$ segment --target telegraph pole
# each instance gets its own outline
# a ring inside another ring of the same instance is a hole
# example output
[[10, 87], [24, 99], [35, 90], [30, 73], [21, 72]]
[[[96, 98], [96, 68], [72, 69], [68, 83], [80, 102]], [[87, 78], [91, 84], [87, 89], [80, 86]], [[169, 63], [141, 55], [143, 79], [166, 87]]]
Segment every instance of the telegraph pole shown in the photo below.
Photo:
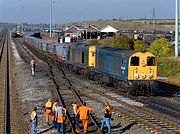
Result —
[[50, 0], [50, 37], [52, 37], [52, 32], [51, 34], [52, 28], [52, 0]]
[[179, 0], [176, 0], [176, 19], [175, 26], [176, 24], [175, 29], [175, 58], [179, 57], [178, 56], [178, 40], [179, 28], [178, 24], [179, 20]]

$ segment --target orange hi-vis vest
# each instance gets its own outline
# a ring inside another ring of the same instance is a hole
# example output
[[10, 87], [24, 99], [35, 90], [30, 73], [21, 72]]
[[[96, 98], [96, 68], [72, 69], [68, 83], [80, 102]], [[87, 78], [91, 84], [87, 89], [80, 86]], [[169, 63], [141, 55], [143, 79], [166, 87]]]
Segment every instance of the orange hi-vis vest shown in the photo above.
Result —
[[36, 128], [37, 125], [37, 113], [34, 111], [32, 111], [31, 116], [32, 125], [35, 125]]
[[49, 114], [52, 112], [52, 102], [48, 101], [48, 103], [47, 101], [45, 105], [46, 111], [46, 113]]
[[34, 111], [32, 111], [31, 115], [31, 119], [32, 121], [37, 118], [36, 112]]
[[59, 106], [56, 108], [56, 110], [57, 122], [60, 123], [64, 123], [64, 108]]
[[109, 105], [107, 105], [105, 109], [109, 109], [108, 110], [110, 113], [111, 115], [112, 111], [112, 107]]
[[55, 103], [53, 103], [52, 110], [54, 113], [56, 109], [58, 104], [56, 101]]
[[77, 111], [77, 115], [80, 111], [80, 119], [82, 120], [90, 118], [89, 117], [89, 115], [88, 115], [91, 111], [92, 109], [90, 107], [84, 106], [80, 106], [78, 110]]

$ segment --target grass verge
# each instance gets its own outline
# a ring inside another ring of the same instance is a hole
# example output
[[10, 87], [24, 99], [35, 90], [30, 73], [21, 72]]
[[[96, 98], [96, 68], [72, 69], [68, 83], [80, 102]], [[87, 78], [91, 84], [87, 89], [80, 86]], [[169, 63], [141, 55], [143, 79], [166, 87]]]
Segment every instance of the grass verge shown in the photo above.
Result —
[[158, 63], [158, 75], [166, 77], [168, 77], [168, 79], [166, 81], [173, 83], [177, 85], [180, 85], [180, 58], [176, 59], [172, 58], [158, 58], [157, 65]]

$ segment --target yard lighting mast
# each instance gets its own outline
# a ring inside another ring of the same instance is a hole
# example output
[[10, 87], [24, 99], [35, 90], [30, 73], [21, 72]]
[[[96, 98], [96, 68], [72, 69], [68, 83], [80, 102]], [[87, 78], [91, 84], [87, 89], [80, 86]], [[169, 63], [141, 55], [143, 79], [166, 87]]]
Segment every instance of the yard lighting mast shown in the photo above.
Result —
[[176, 0], [176, 21], [175, 25], [176, 23], [175, 30], [175, 58], [179, 57], [178, 56], [178, 37], [179, 29], [178, 25], [179, 19], [179, 0]]
[[52, 32], [51, 34], [52, 28], [52, 0], [50, 0], [50, 37], [52, 37]]
[[21, 10], [22, 18], [22, 22], [21, 33], [23, 33], [24, 27], [23, 22], [24, 24], [24, 7], [22, 7]]
[[52, 22], [53, 26], [53, 33], [55, 36], [55, 1], [53, 1], [53, 14], [52, 12], [53, 16], [53, 22], [52, 20], [53, 24]]

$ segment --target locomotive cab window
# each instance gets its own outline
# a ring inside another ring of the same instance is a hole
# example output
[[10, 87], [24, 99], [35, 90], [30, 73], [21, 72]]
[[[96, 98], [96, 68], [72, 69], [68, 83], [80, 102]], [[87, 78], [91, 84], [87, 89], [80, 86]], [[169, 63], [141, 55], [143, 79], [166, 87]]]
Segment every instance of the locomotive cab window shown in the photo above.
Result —
[[84, 52], [82, 52], [82, 61], [83, 65], [85, 60], [84, 59]]
[[133, 56], [135, 57], [131, 57], [131, 60], [130, 65], [133, 66], [139, 66], [139, 57]]
[[150, 56], [152, 57], [147, 57], [147, 66], [155, 66], [155, 57], [154, 57]]

